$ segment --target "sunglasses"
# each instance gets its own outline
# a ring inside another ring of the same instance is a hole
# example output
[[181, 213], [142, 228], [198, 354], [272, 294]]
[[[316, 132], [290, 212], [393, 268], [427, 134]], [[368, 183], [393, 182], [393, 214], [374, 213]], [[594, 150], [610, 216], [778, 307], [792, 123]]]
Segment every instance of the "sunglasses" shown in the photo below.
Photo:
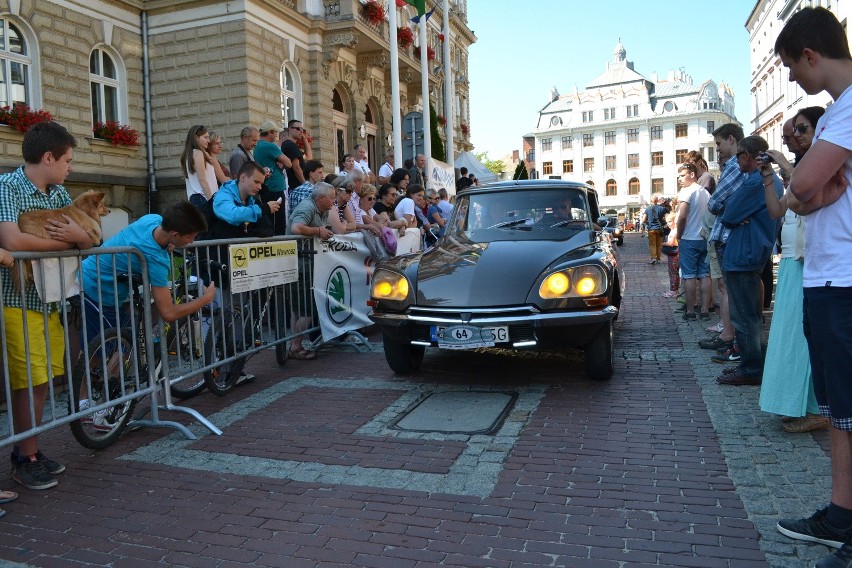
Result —
[[811, 128], [811, 125], [804, 123], [799, 123], [794, 126], [794, 133], [799, 134], [806, 134], [809, 128]]
[[368, 201], [374, 201], [377, 199], [373, 196], [367, 198]]
[[206, 127], [202, 125], [200, 125], [196, 127], [195, 131], [195, 135], [198, 136], [202, 134], [206, 131]]

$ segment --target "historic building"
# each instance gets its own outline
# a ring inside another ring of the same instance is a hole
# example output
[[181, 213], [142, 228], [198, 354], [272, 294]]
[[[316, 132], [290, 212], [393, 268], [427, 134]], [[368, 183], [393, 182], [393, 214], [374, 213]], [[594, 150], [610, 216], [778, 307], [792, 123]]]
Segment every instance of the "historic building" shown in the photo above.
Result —
[[[525, 157], [537, 167], [530, 177], [553, 178], [587, 182], [598, 190], [602, 210], [612, 209], [631, 216], [655, 193], [674, 195], [677, 191], [677, 166], [691, 149], [701, 151], [713, 170], [718, 171], [712, 131], [724, 123], [735, 122], [733, 91], [726, 85], [709, 80], [697, 85], [684, 71], [671, 71], [666, 79], [658, 79], [655, 73], [650, 80], [634, 70], [634, 63], [627, 60], [625, 48], [619, 42], [605, 71], [584, 88], [561, 96], [554, 87], [548, 103], [540, 110], [536, 129], [525, 137]], [[534, 137], [534, 147], [526, 152], [526, 141]]]
[[782, 145], [781, 134], [783, 123], [796, 114], [799, 109], [811, 106], [827, 106], [832, 100], [826, 92], [813, 95], [806, 94], [797, 83], [789, 81], [789, 74], [774, 51], [774, 44], [783, 26], [796, 11], [805, 6], [821, 6], [831, 10], [848, 31], [847, 23], [850, 12], [850, 2], [835, 0], [757, 0], [745, 25], [749, 33], [751, 70], [751, 87], [753, 118], [750, 126], [753, 133], [762, 136], [768, 141], [770, 148], [786, 151], [786, 147]]
[[[332, 172], [341, 154], [360, 142], [367, 145], [374, 168], [380, 167], [392, 131], [388, 17], [370, 19], [365, 0], [0, 0], [0, 66], [0, 106], [21, 103], [49, 112], [76, 136], [75, 170], [67, 185], [74, 191], [92, 188], [108, 191], [110, 204], [129, 208], [134, 218], [163, 202], [185, 197], [179, 159], [189, 127], [199, 123], [223, 136], [225, 149], [219, 160], [226, 162], [242, 128], [271, 118], [285, 125], [290, 118], [300, 118], [313, 138], [314, 155]], [[467, 0], [450, 1], [450, 38], [443, 37], [441, 3], [427, 23], [428, 48], [436, 55], [430, 63], [430, 99], [438, 115], [453, 113], [455, 152], [469, 150], [468, 48], [476, 39], [467, 24]], [[397, 9], [399, 25], [414, 28], [415, 44], [400, 49], [401, 114], [422, 108], [420, 62], [414, 53], [418, 43], [413, 8], [390, 1], [383, 9]], [[115, 145], [92, 135], [94, 123], [111, 119], [138, 131], [140, 146]], [[20, 164], [22, 134], [8, 126], [0, 126], [0, 169], [8, 170]], [[456, 98], [447, 110], [443, 100], [444, 68], [442, 43], [450, 40]], [[152, 153], [145, 146], [150, 137]]]

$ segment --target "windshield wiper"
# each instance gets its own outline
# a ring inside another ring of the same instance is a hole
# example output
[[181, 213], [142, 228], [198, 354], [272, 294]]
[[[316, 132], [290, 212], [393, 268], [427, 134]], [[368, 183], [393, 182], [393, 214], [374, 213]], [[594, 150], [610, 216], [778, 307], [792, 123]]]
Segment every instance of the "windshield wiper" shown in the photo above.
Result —
[[526, 224], [532, 222], [532, 219], [519, 219], [496, 224], [487, 229], [500, 229], [507, 228], [525, 230], [532, 230], [532, 226]]
[[553, 227], [563, 227], [573, 223], [578, 223], [583, 225], [582, 228], [586, 228], [586, 221], [581, 220], [577, 219], [566, 219], [568, 220], [560, 221], [550, 226]]

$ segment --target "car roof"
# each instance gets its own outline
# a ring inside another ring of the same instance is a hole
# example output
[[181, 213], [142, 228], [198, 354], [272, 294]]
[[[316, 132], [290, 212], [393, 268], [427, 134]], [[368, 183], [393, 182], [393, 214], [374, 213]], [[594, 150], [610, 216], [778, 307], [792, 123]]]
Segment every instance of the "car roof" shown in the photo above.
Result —
[[509, 192], [521, 190], [540, 189], [576, 189], [597, 194], [595, 189], [583, 183], [563, 180], [543, 179], [535, 180], [514, 180], [489, 183], [481, 186], [472, 186], [457, 193], [461, 196], [474, 193], [489, 192]]

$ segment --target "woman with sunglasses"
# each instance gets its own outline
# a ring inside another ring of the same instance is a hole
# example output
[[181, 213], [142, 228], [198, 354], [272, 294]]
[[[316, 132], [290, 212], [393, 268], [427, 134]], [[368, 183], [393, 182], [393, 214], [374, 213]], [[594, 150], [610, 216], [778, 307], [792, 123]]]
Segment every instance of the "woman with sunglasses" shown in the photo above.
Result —
[[208, 152], [210, 138], [208, 129], [202, 125], [194, 125], [188, 131], [180, 163], [186, 184], [187, 198], [195, 207], [200, 207], [211, 198], [218, 189], [218, 184], [212, 160]]
[[344, 224], [346, 232], [351, 232], [356, 230], [354, 214], [350, 206], [350, 202], [353, 191], [351, 187], [351, 180], [345, 176], [335, 176], [333, 180], [329, 182], [336, 188], [335, 205], [340, 221]]
[[378, 237], [381, 233], [381, 224], [374, 220], [375, 213], [374, 209], [374, 205], [376, 201], [376, 190], [374, 186], [367, 184], [362, 187], [357, 213], [355, 215], [356, 228], [369, 231]]
[[[813, 383], [807, 344], [804, 336], [802, 320], [803, 300], [803, 267], [805, 250], [804, 235], [805, 218], [794, 213], [789, 207], [792, 201], [789, 191], [779, 199], [774, 192], [774, 176], [772, 164], [764, 161], [760, 168], [764, 181], [767, 209], [773, 218], [784, 217], [781, 232], [781, 258], [778, 270], [774, 310], [769, 334], [759, 402], [761, 410], [782, 416], [782, 428], [788, 433], [799, 433], [828, 429], [828, 419], [820, 416], [813, 389]], [[814, 128], [824, 111], [823, 107], [809, 107], [799, 111], [794, 119], [794, 137], [803, 154], [810, 148], [815, 134]], [[768, 154], [788, 176], [792, 174], [793, 167], [780, 152], [769, 150]]]

